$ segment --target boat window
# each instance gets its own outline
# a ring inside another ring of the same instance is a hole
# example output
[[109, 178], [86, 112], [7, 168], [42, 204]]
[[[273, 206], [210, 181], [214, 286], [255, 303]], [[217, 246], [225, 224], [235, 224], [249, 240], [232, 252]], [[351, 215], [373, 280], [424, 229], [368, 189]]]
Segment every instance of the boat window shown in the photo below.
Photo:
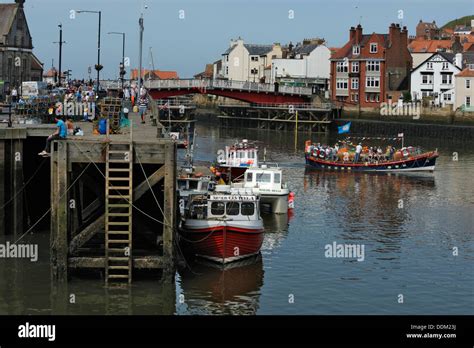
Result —
[[281, 174], [279, 173], [275, 173], [274, 176], [274, 183], [276, 184], [280, 184], [281, 182]]
[[237, 202], [227, 202], [227, 207], [226, 212], [227, 210], [227, 215], [238, 215], [239, 213], [239, 203]]
[[189, 189], [194, 190], [196, 190], [198, 187], [198, 181], [189, 181]]
[[254, 215], [255, 210], [255, 206], [254, 203], [253, 203], [246, 202], [241, 204], [241, 214], [245, 216], [250, 216]]
[[253, 173], [247, 173], [246, 176], [246, 181], [248, 182], [252, 182], [253, 180]]
[[257, 174], [257, 182], [262, 183], [270, 183], [271, 181], [271, 174], [269, 173], [264, 173], [260, 174]]
[[214, 215], [223, 215], [225, 211], [225, 206], [223, 202], [212, 202], [211, 207], [211, 214]]

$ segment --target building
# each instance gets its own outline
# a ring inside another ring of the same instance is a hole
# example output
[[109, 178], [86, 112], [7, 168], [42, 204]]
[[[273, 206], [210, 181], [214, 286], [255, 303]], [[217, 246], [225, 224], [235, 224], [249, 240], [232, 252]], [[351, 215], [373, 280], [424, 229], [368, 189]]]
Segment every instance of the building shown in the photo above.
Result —
[[195, 79], [213, 79], [214, 73], [214, 64], [206, 64], [205, 70], [195, 75], [194, 76]]
[[363, 27], [359, 24], [356, 28], [352, 27], [349, 32], [349, 41], [331, 57], [330, 87], [332, 100], [350, 104], [358, 104], [362, 107], [378, 107], [381, 103], [390, 101], [397, 102], [403, 92], [409, 90], [409, 81], [412, 58], [408, 49], [408, 32], [405, 26], [402, 30], [399, 25], [391, 23], [388, 34], [363, 34]]
[[317, 86], [321, 89], [327, 89], [330, 73], [330, 64], [331, 52], [329, 48], [324, 45], [324, 40], [314, 39], [309, 40], [304, 40], [302, 44], [297, 44], [294, 50], [291, 44], [288, 46], [292, 49], [287, 53], [287, 58], [278, 58], [274, 59], [270, 67], [270, 82], [276, 82], [295, 85], [304, 85]]
[[[43, 65], [33, 53], [33, 47], [32, 40], [24, 11], [24, 0], [15, 0], [15, 3], [4, 4], [0, 4], [0, 83], [6, 87], [20, 86], [22, 81], [41, 81], [43, 76]], [[4, 88], [0, 88], [1, 94]]]
[[437, 52], [432, 55], [411, 72], [411, 95], [413, 100], [421, 100], [425, 98], [429, 99], [434, 105], [438, 106], [453, 105], [455, 101], [455, 75], [461, 71], [462, 61], [462, 53], [455, 54], [444, 52]]
[[420, 20], [416, 27], [416, 38], [419, 39], [430, 40], [439, 39], [441, 35], [441, 30], [437, 26], [435, 21], [431, 22], [423, 22], [420, 18]]
[[230, 46], [222, 55], [222, 69], [218, 78], [222, 78], [230, 80], [240, 81], [259, 82], [265, 81], [265, 68], [272, 65], [272, 59], [282, 58], [282, 46], [278, 43], [270, 45], [245, 44], [243, 40], [240, 38], [236, 40], [231, 40]]
[[462, 71], [455, 75], [455, 97], [454, 110], [460, 109], [463, 111], [467, 111], [474, 112], [474, 64], [472, 64], [463, 69]]
[[452, 41], [451, 39], [445, 40], [438, 40], [416, 39], [409, 43], [408, 48], [413, 59], [413, 68], [415, 68], [425, 61], [435, 53], [440, 52], [455, 53], [459, 53], [464, 51], [460, 36], [454, 35]]
[[[179, 79], [178, 75], [176, 71], [172, 71], [152, 70], [142, 69], [142, 79], [147, 80], [152, 79], [159, 79], [163, 80], [172, 79]], [[132, 69], [130, 75], [130, 79], [133, 80], [138, 80], [138, 69]]]
[[474, 18], [472, 21], [471, 19], [471, 24], [469, 27], [467, 24], [463, 25], [456, 25], [454, 29], [454, 34], [461, 35], [468, 35], [473, 31], [474, 25]]

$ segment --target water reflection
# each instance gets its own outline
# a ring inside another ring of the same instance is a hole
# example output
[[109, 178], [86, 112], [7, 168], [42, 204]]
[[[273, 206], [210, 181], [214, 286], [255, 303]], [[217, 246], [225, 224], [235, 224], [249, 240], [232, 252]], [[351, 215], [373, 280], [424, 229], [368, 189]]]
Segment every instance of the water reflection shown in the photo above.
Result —
[[223, 267], [211, 262], [201, 261], [191, 264], [190, 267], [180, 272], [180, 285], [186, 298], [187, 314], [194, 314], [248, 315], [256, 314], [259, 308], [260, 290], [263, 284], [264, 276], [262, 257], [258, 256], [233, 263]]
[[289, 225], [289, 222], [292, 216], [293, 212], [291, 209], [288, 214], [261, 214], [264, 222], [265, 232], [264, 240], [262, 246], [262, 253], [267, 254], [265, 253], [274, 252], [279, 248], [286, 237], [287, 237]]

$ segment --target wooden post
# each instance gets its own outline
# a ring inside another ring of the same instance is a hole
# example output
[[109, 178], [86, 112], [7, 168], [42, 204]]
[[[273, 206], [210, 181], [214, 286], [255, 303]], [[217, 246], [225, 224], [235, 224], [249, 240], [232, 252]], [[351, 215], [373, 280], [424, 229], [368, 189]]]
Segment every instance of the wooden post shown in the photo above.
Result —
[[1, 139], [3, 140], [0, 140], [0, 209], [0, 235], [2, 235], [6, 234], [5, 221], [5, 216], [4, 209], [3, 205], [5, 204], [5, 140]]
[[68, 225], [68, 202], [67, 187], [68, 183], [67, 156], [67, 141], [58, 141], [52, 144], [51, 171], [51, 248], [52, 280], [64, 281], [67, 280], [67, 269], [68, 243], [67, 239]]
[[165, 165], [164, 192], [164, 221], [168, 223], [163, 227], [163, 254], [164, 258], [163, 281], [172, 281], [174, 276], [174, 257], [173, 249], [176, 213], [176, 198], [175, 194], [176, 188], [176, 143], [169, 143], [165, 145]]
[[11, 173], [12, 177], [11, 197], [14, 197], [12, 204], [12, 228], [13, 234], [15, 239], [20, 236], [23, 232], [23, 214], [24, 206], [23, 193], [16, 194], [23, 188], [24, 181], [23, 174], [23, 140], [17, 139], [12, 139], [12, 154], [13, 156]]

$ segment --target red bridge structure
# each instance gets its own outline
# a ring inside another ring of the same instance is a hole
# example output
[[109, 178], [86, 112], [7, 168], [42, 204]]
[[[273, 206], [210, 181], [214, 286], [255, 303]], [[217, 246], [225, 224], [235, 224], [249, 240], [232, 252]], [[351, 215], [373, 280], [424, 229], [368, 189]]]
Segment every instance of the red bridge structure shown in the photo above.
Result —
[[253, 82], [247, 82], [227, 80], [213, 80], [188, 79], [184, 80], [153, 80], [145, 81], [144, 85], [153, 99], [164, 99], [176, 96], [191, 94], [208, 94], [220, 96], [255, 104], [300, 104], [307, 103], [311, 100], [312, 94], [312, 88], [308, 87], [280, 86], [273, 84], [268, 84]]

